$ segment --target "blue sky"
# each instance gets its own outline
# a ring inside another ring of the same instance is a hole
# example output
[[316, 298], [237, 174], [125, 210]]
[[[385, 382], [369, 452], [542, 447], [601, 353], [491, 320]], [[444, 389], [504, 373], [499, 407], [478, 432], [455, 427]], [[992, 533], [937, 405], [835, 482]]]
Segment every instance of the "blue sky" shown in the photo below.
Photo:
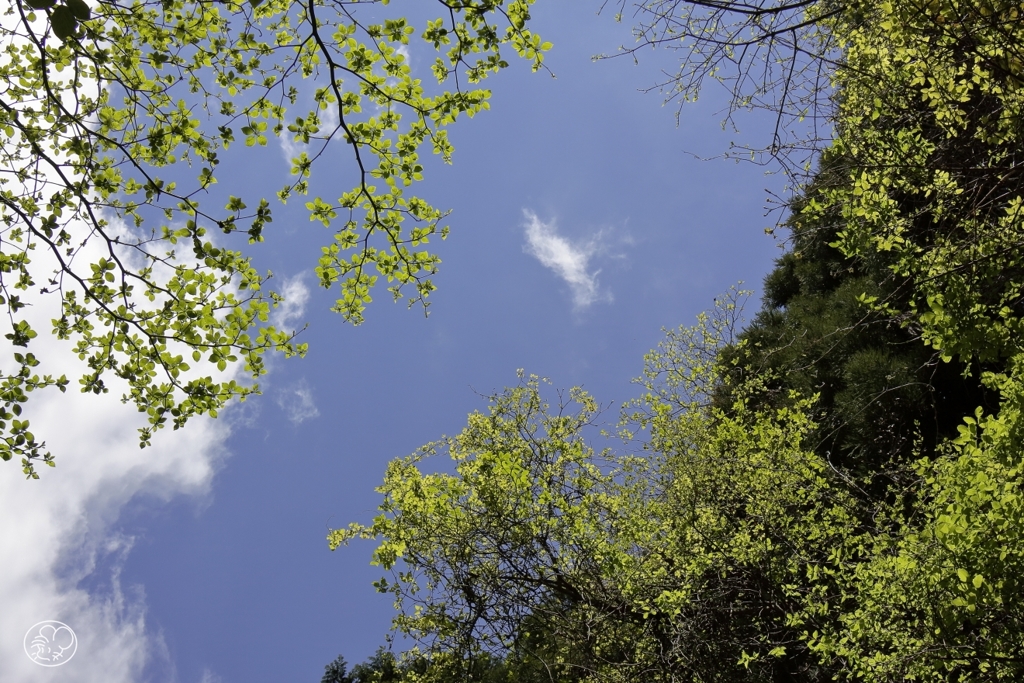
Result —
[[[771, 123], [750, 115], [739, 134], [720, 128], [721, 97], [715, 92], [684, 109], [679, 123], [657, 93], [641, 94], [675, 58], [669, 51], [643, 53], [638, 66], [630, 58], [592, 62], [591, 56], [631, 42], [628, 25], [597, 14], [598, 0], [540, 1], [534, 13], [536, 31], [556, 45], [546, 60], [557, 79], [518, 63], [493, 79], [491, 111], [453, 127], [454, 166], [430, 162], [420, 194], [451, 210], [451, 237], [436, 246], [443, 260], [429, 316], [379, 295], [362, 326], [354, 329], [328, 310], [334, 296], [316, 288], [311, 268], [330, 233], [305, 218], [299, 204], [278, 213], [255, 257], [293, 294], [295, 320], [308, 321], [306, 359], [274, 361], [262, 395], [214, 423], [195, 423], [179, 434], [160, 434], [153, 450], [137, 451], [130, 409], [69, 398], [40, 417], [67, 427], [51, 442], [61, 465], [38, 482], [23, 482], [13, 462], [0, 474], [0, 516], [7, 520], [4, 557], [20, 557], [15, 569], [0, 575], [0, 601], [11, 607], [0, 621], [0, 656], [20, 649], [25, 626], [44, 619], [64, 619], [79, 632], [81, 652], [57, 670], [26, 669], [0, 657], [0, 681], [169, 681], [195, 683], [315, 682], [338, 653], [357, 663], [383, 643], [393, 608], [370, 584], [381, 573], [368, 565], [370, 542], [328, 552], [327, 528], [370, 519], [386, 462], [463, 425], [468, 412], [486, 407], [481, 396], [516, 381], [516, 368], [549, 377], [556, 386], [583, 385], [611, 409], [634, 394], [630, 380], [641, 372], [643, 354], [659, 342], [662, 328], [688, 323], [718, 295], [741, 280], [755, 289], [779, 252], [777, 241], [764, 234], [766, 191], [782, 192], [783, 179], [749, 163], [695, 159], [724, 152], [732, 139], [758, 145]], [[274, 191], [289, 173], [279, 145], [230, 157], [222, 185]], [[345, 149], [335, 150], [340, 178], [351, 172]], [[32, 523], [17, 514], [28, 506], [42, 512]], [[427, 70], [414, 45], [410, 56], [414, 69]]]

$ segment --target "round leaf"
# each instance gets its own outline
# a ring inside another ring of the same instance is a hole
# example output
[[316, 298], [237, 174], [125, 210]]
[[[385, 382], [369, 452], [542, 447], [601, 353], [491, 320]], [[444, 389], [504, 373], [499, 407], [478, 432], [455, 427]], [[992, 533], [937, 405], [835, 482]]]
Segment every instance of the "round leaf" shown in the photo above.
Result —
[[73, 36], [77, 28], [78, 22], [71, 10], [65, 6], [59, 6], [52, 11], [51, 18], [51, 24], [55, 35], [62, 40], [66, 40]]
[[91, 19], [91, 11], [87, 3], [83, 0], [65, 0], [65, 3], [77, 20], [84, 21]]

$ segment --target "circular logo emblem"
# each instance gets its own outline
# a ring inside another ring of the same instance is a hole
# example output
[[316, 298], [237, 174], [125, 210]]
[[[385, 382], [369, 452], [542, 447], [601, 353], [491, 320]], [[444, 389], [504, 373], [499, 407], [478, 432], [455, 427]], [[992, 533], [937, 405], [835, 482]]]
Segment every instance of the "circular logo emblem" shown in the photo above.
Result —
[[48, 620], [37, 623], [29, 629], [24, 638], [24, 648], [28, 657], [37, 664], [48, 667], [55, 667], [64, 664], [73, 657], [77, 649], [77, 636], [70, 627], [59, 621]]

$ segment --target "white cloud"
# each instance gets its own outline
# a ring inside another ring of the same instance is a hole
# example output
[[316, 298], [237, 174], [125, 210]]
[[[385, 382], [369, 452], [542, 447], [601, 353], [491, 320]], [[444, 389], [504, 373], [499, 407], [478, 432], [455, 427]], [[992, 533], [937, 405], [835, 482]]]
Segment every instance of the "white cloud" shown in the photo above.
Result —
[[[145, 595], [141, 586], [121, 586], [120, 571], [134, 541], [119, 529], [118, 518], [127, 502], [141, 496], [164, 501], [180, 495], [207, 496], [213, 475], [224, 455], [230, 420], [193, 419], [184, 429], [157, 431], [151, 448], [139, 450], [137, 429], [147, 424], [146, 416], [120, 401], [126, 387], [108, 375], [109, 394], [78, 393], [77, 378], [87, 369], [74, 352], [72, 344], [50, 335], [51, 320], [60, 316], [60, 296], [40, 294], [33, 289], [25, 293], [24, 317], [39, 333], [28, 348], [41, 361], [40, 374], [67, 375], [72, 381], [65, 395], [51, 388], [35, 392], [24, 408], [33, 431], [56, 457], [57, 468], [37, 466], [41, 480], [25, 481], [19, 462], [0, 462], [0, 557], [5, 562], [0, 575], [0, 682], [33, 683], [58, 679], [63, 683], [128, 683], [139, 680], [146, 663], [168, 657], [160, 636], [147, 631]], [[43, 620], [58, 620], [70, 626], [78, 636], [78, 649], [73, 658], [55, 670], [34, 664], [24, 652], [23, 638], [30, 627]], [[82, 262], [92, 262], [104, 248], [94, 239], [77, 253]], [[12, 346], [0, 344], [0, 369], [8, 373], [14, 367]], [[42, 274], [54, 266], [43, 251], [32, 265]], [[244, 380], [234, 367], [217, 378]], [[230, 419], [234, 408], [223, 413]]]
[[200, 683], [222, 683], [222, 678], [208, 668], [204, 668], [201, 679], [200, 678]]
[[279, 293], [284, 297], [284, 301], [275, 309], [271, 321], [274, 326], [285, 329], [294, 323], [303, 320], [305, 309], [310, 297], [310, 291], [303, 279], [302, 273], [284, 281], [284, 285]]
[[[35, 286], [22, 296], [26, 307], [18, 313], [39, 333], [28, 348], [40, 361], [39, 374], [66, 375], [72, 380], [65, 395], [51, 388], [35, 392], [24, 408], [33, 432], [56, 457], [57, 468], [38, 467], [41, 480], [25, 481], [19, 462], [0, 462], [0, 655], [0, 683], [129, 683], [139, 680], [148, 661], [167, 659], [166, 647], [159, 635], [146, 630], [144, 588], [121, 585], [120, 572], [134, 541], [119, 529], [118, 520], [125, 505], [137, 496], [165, 501], [179, 495], [208, 496], [213, 475], [226, 453], [224, 445], [229, 433], [229, 420], [192, 419], [184, 429], [158, 431], [150, 448], [139, 450], [137, 429], [147, 424], [146, 416], [120, 401], [125, 388], [107, 373], [108, 394], [79, 394], [77, 380], [88, 368], [73, 351], [73, 344], [53, 337], [51, 320], [61, 316], [59, 295], [41, 295]], [[58, 620], [72, 627], [79, 641], [74, 657], [56, 669], [45, 668], [31, 661], [24, 651], [24, 638], [30, 627], [44, 620]], [[74, 257], [83, 270], [106, 251], [104, 240], [86, 238]], [[40, 282], [57, 267], [52, 255], [42, 250], [34, 254], [32, 271]], [[12, 346], [0, 343], [0, 371], [7, 373], [15, 367]], [[244, 379], [234, 367], [216, 375], [217, 379]], [[125, 252], [122, 260], [132, 262], [132, 254]], [[125, 231], [114, 224], [109, 232]]]
[[597, 277], [600, 271], [589, 272], [588, 267], [590, 260], [600, 249], [601, 234], [582, 244], [574, 243], [557, 233], [555, 222], [546, 223], [540, 220], [532, 211], [524, 210], [526, 240], [525, 251], [539, 260], [541, 264], [552, 270], [570, 286], [574, 305], [578, 309], [585, 308], [598, 301], [611, 301], [610, 293], [601, 293], [598, 286]]
[[[142, 496], [164, 501], [180, 495], [206, 496], [230, 431], [228, 420], [192, 419], [184, 429], [158, 431], [150, 448], [139, 450], [137, 429], [147, 425], [147, 417], [120, 401], [127, 387], [107, 373], [108, 394], [80, 394], [77, 380], [88, 368], [75, 355], [72, 342], [59, 340], [51, 334], [52, 320], [61, 316], [60, 296], [29, 289], [22, 298], [27, 305], [18, 314], [40, 333], [28, 348], [40, 361], [39, 374], [66, 375], [72, 381], [65, 395], [52, 388], [33, 392], [23, 415], [31, 421], [31, 430], [56, 457], [57, 468], [37, 466], [41, 480], [25, 481], [19, 462], [0, 462], [0, 559], [0, 682], [127, 683], [138, 681], [147, 662], [167, 657], [160, 636], [147, 631], [143, 587], [121, 585], [120, 570], [132, 546], [132, 538], [123, 535], [117, 523], [122, 510], [131, 499]], [[78, 636], [78, 648], [72, 659], [54, 670], [37, 665], [25, 654], [23, 641], [28, 628], [44, 620], [58, 620], [70, 626]], [[82, 264], [94, 263], [107, 247], [95, 238], [83, 244], [74, 257]], [[33, 260], [33, 272], [41, 276], [57, 267], [52, 255], [42, 250]], [[13, 360], [14, 347], [0, 343], [0, 370], [6, 374], [18, 366]], [[243, 379], [235, 367], [214, 375], [220, 380]], [[121, 256], [130, 264], [130, 252]], [[112, 233], [124, 229], [111, 225]]]
[[[144, 496], [164, 501], [179, 495], [207, 495], [214, 471], [225, 454], [224, 443], [230, 431], [226, 420], [193, 419], [184, 430], [159, 430], [150, 448], [139, 450], [137, 429], [147, 425], [147, 418], [120, 400], [128, 387], [107, 373], [108, 394], [80, 394], [77, 379], [89, 368], [75, 355], [72, 342], [59, 340], [51, 334], [52, 320], [61, 316], [60, 295], [40, 293], [36, 286], [24, 292], [20, 314], [39, 334], [28, 348], [39, 360], [38, 374], [65, 375], [72, 380], [65, 395], [52, 388], [35, 391], [23, 409], [34, 433], [56, 457], [57, 468], [36, 465], [42, 479], [26, 482], [18, 461], [0, 463], [0, 587], [0, 682], [127, 683], [138, 681], [147, 662], [167, 658], [160, 636], [146, 630], [144, 590], [138, 586], [122, 586], [119, 573], [134, 541], [119, 530], [118, 522], [122, 509], [133, 498]], [[79, 646], [71, 659], [54, 670], [35, 664], [24, 652], [24, 637], [32, 625], [49, 620], [62, 621], [76, 632]], [[76, 265], [83, 268], [105, 254], [106, 246], [99, 238], [83, 241], [75, 252]], [[42, 250], [33, 259], [32, 271], [41, 281], [58, 266], [52, 254]], [[13, 346], [0, 343], [0, 372], [7, 375], [16, 368]], [[119, 254], [129, 267], [139, 265], [129, 250]], [[243, 378], [231, 367], [217, 379]], [[111, 224], [110, 234], [126, 233], [125, 227]]]
[[[5, 558], [0, 583], [0, 679], [25, 683], [59, 680], [63, 683], [127, 683], [138, 680], [147, 661], [160, 656], [161, 640], [146, 630], [144, 593], [139, 587], [123, 587], [118, 573], [133, 543], [118, 530], [118, 517], [126, 502], [140, 495], [166, 501], [176, 495], [206, 495], [229, 432], [226, 421], [194, 420], [183, 430], [159, 432], [151, 448], [139, 450], [137, 428], [145, 424], [145, 417], [122, 404], [116, 387], [107, 395], [78, 394], [73, 383], [67, 394], [43, 391], [33, 396], [26, 409], [34, 432], [47, 440], [48, 449], [56, 455], [57, 468], [42, 467], [39, 481], [25, 481], [17, 462], [0, 463], [0, 557]], [[30, 626], [44, 620], [58, 620], [70, 625], [79, 638], [78, 650], [71, 660], [54, 671], [32, 663], [23, 651], [23, 637]], [[52, 368], [74, 377], [82, 368], [65, 344], [42, 334], [33, 343], [33, 351]], [[86, 577], [91, 588], [80, 587]]]
[[[278, 135], [278, 139], [284, 160], [290, 172], [292, 165], [292, 159], [304, 152], [313, 157], [321, 150], [324, 142], [322, 138], [336, 133], [340, 122], [337, 110], [337, 102], [329, 105], [324, 109], [316, 109], [316, 113], [320, 120], [319, 130], [309, 144], [297, 141], [293, 133], [285, 129]], [[292, 111], [303, 116], [307, 115], [310, 109], [315, 107], [311, 92], [308, 90], [301, 101], [305, 102], [305, 109], [298, 106], [294, 107]]]
[[320, 415], [313, 398], [311, 389], [304, 378], [287, 388], [277, 391], [277, 402], [279, 406], [285, 413], [290, 421], [297, 425], [307, 420], [315, 418]]
[[284, 159], [289, 169], [291, 169], [292, 160], [304, 152], [308, 152], [308, 145], [295, 140], [291, 131], [284, 130], [278, 137]]
[[404, 58], [406, 64], [411, 68], [412, 64], [411, 59], [411, 53], [408, 45], [401, 45], [396, 48], [396, 53], [400, 55]]
[[335, 103], [320, 111], [319, 114], [321, 121], [321, 134], [326, 136], [335, 132], [339, 125], [340, 121], [337, 109], [337, 104]]

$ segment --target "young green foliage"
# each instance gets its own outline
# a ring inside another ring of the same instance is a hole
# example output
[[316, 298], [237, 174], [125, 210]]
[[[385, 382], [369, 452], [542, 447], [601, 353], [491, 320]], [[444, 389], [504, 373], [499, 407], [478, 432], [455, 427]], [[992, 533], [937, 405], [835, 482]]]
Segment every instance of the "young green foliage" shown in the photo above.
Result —
[[833, 30], [844, 38], [845, 66], [833, 75], [838, 93], [836, 140], [831, 154], [846, 165], [847, 182], [830, 189], [803, 209], [811, 215], [840, 207], [842, 225], [835, 244], [850, 257], [868, 257], [873, 252], [887, 254], [893, 276], [908, 280], [910, 291], [866, 302], [893, 315], [903, 315], [927, 344], [949, 358], [994, 362], [1020, 353], [1024, 264], [1019, 254], [1024, 232], [1021, 210], [1024, 188], [1021, 176], [1022, 132], [1024, 23], [1019, 3], [996, 0], [915, 0], [897, 3], [855, 3], [835, 19]]
[[[395, 629], [436, 644], [442, 650], [461, 652], [502, 651], [517, 638], [517, 627], [533, 605], [580, 574], [590, 569], [577, 565], [581, 558], [599, 556], [590, 546], [603, 543], [601, 517], [615, 512], [594, 505], [609, 482], [580, 433], [594, 419], [598, 405], [580, 389], [571, 391], [570, 401], [551, 412], [540, 394], [540, 380], [532, 376], [493, 398], [489, 414], [473, 413], [463, 433], [424, 447], [417, 455], [390, 462], [381, 491], [385, 496], [380, 515], [368, 526], [357, 524], [330, 534], [332, 549], [356, 537], [380, 538], [373, 562], [394, 573], [394, 580], [380, 579], [377, 590], [393, 593], [403, 612], [395, 619]], [[420, 470], [426, 458], [446, 452], [455, 464], [455, 474], [426, 474]]]
[[[425, 302], [440, 259], [425, 246], [435, 235], [445, 236], [444, 213], [407, 189], [421, 178], [424, 147], [449, 162], [453, 149], [446, 131], [457, 119], [487, 109], [489, 94], [479, 82], [505, 66], [504, 50], [512, 49], [538, 69], [549, 46], [527, 28], [531, 0], [470, 0], [453, 5], [439, 2], [440, 17], [419, 30], [403, 18], [382, 13], [389, 2], [333, 2], [326, 0], [12, 0], [0, 19], [0, 305], [7, 312], [10, 344], [26, 348], [38, 333], [20, 309], [37, 300], [57, 299], [51, 331], [70, 343], [88, 368], [78, 381], [82, 391], [105, 393], [111, 375], [126, 387], [124, 397], [150, 418], [141, 434], [142, 446], [166, 423], [181, 428], [193, 415], [214, 415], [227, 401], [259, 390], [221, 375], [237, 363], [254, 379], [263, 373], [266, 350], [303, 354], [292, 333], [268, 324], [270, 309], [281, 302], [245, 253], [214, 240], [215, 233], [242, 233], [255, 244], [272, 218], [271, 202], [265, 197], [231, 196], [223, 207], [207, 201], [224, 151], [243, 139], [247, 146], [266, 146], [271, 136], [288, 137], [303, 150], [292, 161], [293, 179], [277, 193], [280, 201], [306, 193], [330, 143], [347, 146], [356, 171], [355, 184], [306, 202], [310, 217], [333, 229], [334, 237], [322, 250], [316, 270], [320, 285], [339, 291], [334, 310], [358, 324], [377, 280], [386, 280], [395, 299], [411, 288], [414, 301]], [[34, 461], [53, 462], [17, 415], [31, 391], [46, 387], [67, 388], [69, 378], [35, 374], [36, 357], [25, 353], [2, 377], [4, 412], [0, 421], [0, 458], [21, 457], [26, 475], [35, 476]], [[418, 37], [421, 48], [434, 54], [434, 87], [413, 76], [405, 51]], [[298, 105], [304, 89], [312, 90], [312, 107]]]
[[[357, 537], [377, 539], [374, 562], [393, 573], [377, 583], [378, 590], [393, 594], [399, 611], [393, 628], [418, 640], [430, 651], [459, 659], [485, 653], [515, 662], [538, 661], [556, 676], [573, 675], [589, 680], [640, 681], [706, 680], [794, 674], [816, 664], [801, 638], [803, 622], [793, 620], [807, 595], [817, 590], [805, 578], [850, 531], [852, 499], [833, 484], [827, 464], [802, 444], [813, 425], [807, 416], [808, 402], [798, 400], [790, 407], [758, 413], [739, 400], [727, 412], [699, 399], [721, 378], [706, 352], [718, 349], [734, 311], [727, 309], [671, 336], [663, 349], [648, 356], [648, 395], [633, 406], [640, 420], [634, 428], [650, 430], [644, 456], [594, 453], [584, 439], [597, 410], [592, 398], [577, 389], [553, 409], [542, 398], [538, 379], [532, 378], [492, 398], [489, 414], [474, 413], [462, 434], [427, 447], [417, 455], [390, 463], [382, 488], [381, 514], [369, 525], [353, 524], [329, 535], [332, 549]], [[456, 464], [454, 473], [425, 473], [426, 457], [446, 452]]]
[[734, 107], [769, 92], [757, 88], [780, 72], [786, 80], [776, 112], [794, 112], [789, 74], [806, 62], [769, 67], [767, 81], [746, 80], [744, 41], [776, 56], [779, 45], [818, 63], [806, 98], [835, 95], [823, 109], [837, 136], [793, 210], [793, 247], [766, 282], [765, 310], [738, 336], [735, 295], [693, 327], [671, 331], [659, 350], [648, 355], [642, 397], [627, 407], [623, 436], [642, 439], [642, 456], [590, 452], [582, 433], [593, 411], [583, 399], [573, 422], [545, 406], [535, 381], [493, 397], [490, 416], [474, 415], [462, 435], [441, 444], [455, 459], [455, 474], [424, 474], [422, 456], [393, 463], [381, 491], [386, 497], [376, 521], [331, 533], [332, 547], [361, 535], [378, 539], [377, 562], [395, 573], [377, 585], [397, 598], [396, 628], [453, 658], [483, 651], [506, 661], [534, 660], [597, 681], [1019, 680], [1022, 674], [1024, 545], [1021, 541], [1022, 370], [1021, 145], [1021, 72], [1024, 18], [1018, 4], [996, 0], [711, 3], [666, 1], [642, 3], [653, 22], [640, 33], [647, 42], [692, 45], [677, 86], [689, 98], [721, 67], [738, 65]]
[[1024, 633], [1024, 535], [1024, 503], [1020, 492], [1024, 478], [1021, 455], [1024, 442], [1022, 359], [1017, 357], [1010, 366], [1010, 377], [1002, 382], [1003, 403], [998, 414], [985, 414], [981, 408], [961, 425], [959, 438], [947, 443], [941, 458], [917, 462], [918, 481], [914, 490], [906, 492], [917, 502], [909, 509], [896, 508], [885, 513], [895, 522], [892, 533], [879, 534], [874, 540], [869, 560], [849, 566], [840, 576], [843, 593], [856, 597], [836, 622], [814, 634], [810, 644], [821, 656], [841, 661], [852, 677], [865, 680], [1019, 680], [1024, 672], [1024, 651], [1020, 634]]

